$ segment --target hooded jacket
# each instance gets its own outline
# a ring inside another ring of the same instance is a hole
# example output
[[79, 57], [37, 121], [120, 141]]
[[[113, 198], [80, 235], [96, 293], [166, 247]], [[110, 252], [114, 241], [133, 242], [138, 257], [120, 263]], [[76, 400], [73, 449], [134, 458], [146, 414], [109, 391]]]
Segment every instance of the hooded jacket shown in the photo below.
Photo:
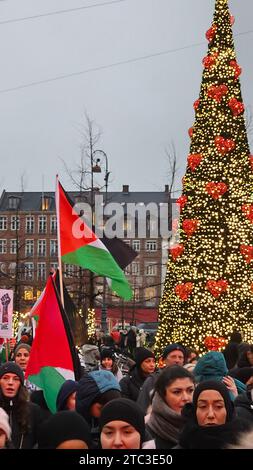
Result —
[[[229, 374], [225, 359], [221, 352], [214, 351], [210, 351], [199, 359], [194, 369], [194, 375], [198, 383], [208, 380], [216, 380], [221, 382], [224, 377]], [[236, 379], [234, 379], [238, 392], [238, 393], [242, 393], [246, 391], [246, 387], [243, 383]], [[230, 394], [230, 399], [235, 400], [233, 394]]]

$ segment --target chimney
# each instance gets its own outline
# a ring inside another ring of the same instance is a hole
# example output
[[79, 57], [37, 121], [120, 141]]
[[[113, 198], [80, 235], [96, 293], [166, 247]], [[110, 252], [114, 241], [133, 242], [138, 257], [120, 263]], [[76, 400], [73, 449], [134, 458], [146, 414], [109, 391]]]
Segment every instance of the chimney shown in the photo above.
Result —
[[169, 191], [169, 185], [167, 184], [165, 184], [165, 193], [168, 193]]
[[122, 191], [123, 193], [128, 194], [129, 192], [129, 185], [123, 185]]

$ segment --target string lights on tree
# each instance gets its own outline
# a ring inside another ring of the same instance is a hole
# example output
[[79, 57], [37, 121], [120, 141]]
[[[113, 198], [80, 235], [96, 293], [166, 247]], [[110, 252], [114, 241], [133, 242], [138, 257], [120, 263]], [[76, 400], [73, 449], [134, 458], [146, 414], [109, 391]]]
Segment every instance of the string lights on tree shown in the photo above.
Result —
[[230, 15], [227, 0], [216, 0], [213, 23], [206, 35], [209, 44], [208, 53], [203, 60], [203, 74], [199, 98], [194, 102], [195, 122], [188, 132], [191, 142], [186, 173], [183, 179], [183, 192], [177, 202], [180, 210], [179, 234], [180, 238], [176, 246], [170, 248], [166, 280], [162, 299], [159, 310], [160, 325], [156, 339], [155, 351], [159, 354], [168, 343], [180, 342], [184, 345], [197, 348], [202, 352], [207, 350], [205, 338], [226, 338], [233, 329], [243, 332], [245, 342], [253, 343], [253, 164], [253, 160], [248, 144], [239, 78], [242, 70], [237, 62], [234, 48], [232, 26], [235, 18]]
[[87, 318], [88, 340], [91, 340], [95, 338], [96, 329], [95, 314], [95, 310], [90, 308], [88, 308], [87, 314]]

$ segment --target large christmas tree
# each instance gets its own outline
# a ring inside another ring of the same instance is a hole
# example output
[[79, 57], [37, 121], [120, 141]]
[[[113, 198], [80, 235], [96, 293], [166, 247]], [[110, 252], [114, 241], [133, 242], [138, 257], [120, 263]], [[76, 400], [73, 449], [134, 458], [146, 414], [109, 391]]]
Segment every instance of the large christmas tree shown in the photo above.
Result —
[[183, 194], [177, 201], [181, 212], [179, 225], [180, 239], [178, 244], [170, 248], [166, 280], [159, 313], [160, 324], [154, 349], [159, 353], [165, 345], [171, 342], [180, 342], [187, 346], [192, 346], [204, 351], [204, 341], [206, 337], [225, 337], [234, 329], [242, 331], [246, 341], [253, 342], [253, 158], [250, 154], [246, 130], [239, 78], [241, 69], [237, 62], [234, 47], [232, 29], [234, 18], [230, 15], [227, 0], [216, 0], [214, 17], [212, 25], [205, 35], [209, 43], [208, 53], [203, 60], [204, 69], [199, 99], [195, 101], [195, 124], [189, 131], [191, 142], [186, 174], [183, 180]]

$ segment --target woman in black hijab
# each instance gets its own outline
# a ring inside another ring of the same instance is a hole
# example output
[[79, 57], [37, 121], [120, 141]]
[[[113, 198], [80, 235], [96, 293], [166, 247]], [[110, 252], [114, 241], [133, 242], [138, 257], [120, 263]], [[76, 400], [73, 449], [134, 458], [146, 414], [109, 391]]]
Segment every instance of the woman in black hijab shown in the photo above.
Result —
[[238, 434], [243, 431], [248, 429], [248, 424], [245, 422], [236, 418], [233, 404], [230, 398], [229, 393], [225, 385], [220, 382], [210, 380], [200, 383], [196, 388], [193, 395], [193, 403], [186, 405], [183, 411], [183, 415], [188, 419], [179, 439], [179, 446], [176, 448], [191, 449], [220, 449], [224, 448], [229, 444], [233, 444], [237, 442]]

